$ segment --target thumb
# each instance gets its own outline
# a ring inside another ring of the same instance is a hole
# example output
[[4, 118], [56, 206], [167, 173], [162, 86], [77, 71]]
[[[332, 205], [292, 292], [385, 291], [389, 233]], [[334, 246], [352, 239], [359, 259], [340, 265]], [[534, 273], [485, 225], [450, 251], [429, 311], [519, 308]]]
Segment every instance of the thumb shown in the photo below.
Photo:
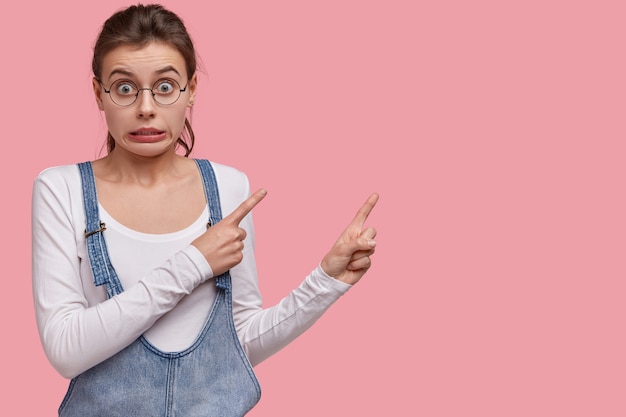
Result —
[[360, 237], [363, 238], [369, 239], [373, 239], [376, 237], [377, 233], [376, 229], [372, 227], [370, 227], [365, 230], [361, 232]]

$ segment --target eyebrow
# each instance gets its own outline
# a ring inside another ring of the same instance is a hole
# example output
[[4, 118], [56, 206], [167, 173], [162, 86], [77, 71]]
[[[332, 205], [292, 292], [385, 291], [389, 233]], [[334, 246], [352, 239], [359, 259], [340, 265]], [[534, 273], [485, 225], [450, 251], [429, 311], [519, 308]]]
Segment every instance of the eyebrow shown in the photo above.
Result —
[[[109, 81], [113, 75], [118, 74], [130, 77], [134, 77], [134, 73], [128, 70], [124, 69], [114, 69], [109, 75]], [[162, 68], [155, 71], [156, 74], [160, 75], [169, 72], [173, 72], [180, 76], [180, 73], [172, 66], [167, 66]]]

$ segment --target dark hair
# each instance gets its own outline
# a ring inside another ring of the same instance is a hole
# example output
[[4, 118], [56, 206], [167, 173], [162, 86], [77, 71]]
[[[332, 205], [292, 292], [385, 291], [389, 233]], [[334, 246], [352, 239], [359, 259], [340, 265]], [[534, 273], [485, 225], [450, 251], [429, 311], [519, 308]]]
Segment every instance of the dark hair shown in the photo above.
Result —
[[[189, 34], [181, 19], [174, 13], [157, 4], [144, 5], [138, 4], [116, 12], [105, 21], [95, 44], [92, 63], [92, 68], [95, 78], [101, 80], [102, 63], [105, 55], [119, 46], [125, 46], [129, 45], [141, 48], [153, 42], [161, 42], [166, 43], [178, 50], [184, 58], [187, 74], [190, 81], [196, 70], [197, 64], [195, 50]], [[195, 139], [189, 119], [185, 118], [185, 129], [176, 142], [185, 149], [185, 156], [189, 155], [193, 148]], [[111, 152], [115, 146], [115, 142], [109, 131], [107, 138], [107, 151]]]

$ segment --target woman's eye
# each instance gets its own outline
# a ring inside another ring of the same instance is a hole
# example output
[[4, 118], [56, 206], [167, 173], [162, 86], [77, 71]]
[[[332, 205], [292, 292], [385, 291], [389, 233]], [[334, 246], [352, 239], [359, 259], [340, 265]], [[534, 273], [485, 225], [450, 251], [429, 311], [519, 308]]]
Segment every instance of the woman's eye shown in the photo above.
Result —
[[157, 83], [156, 92], [157, 93], [162, 94], [166, 94], [171, 93], [174, 89], [173, 83], [172, 82], [167, 80], [164, 80]]
[[122, 95], [130, 95], [135, 93], [135, 89], [134, 85], [126, 82], [122, 82], [118, 84], [117, 83], [116, 90], [117, 92]]

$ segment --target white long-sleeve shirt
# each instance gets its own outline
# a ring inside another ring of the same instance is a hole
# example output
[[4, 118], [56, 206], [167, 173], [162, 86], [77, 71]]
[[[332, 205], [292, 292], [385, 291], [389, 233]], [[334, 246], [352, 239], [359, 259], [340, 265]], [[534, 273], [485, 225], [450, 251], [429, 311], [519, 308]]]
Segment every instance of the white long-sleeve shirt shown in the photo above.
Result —
[[[54, 368], [67, 379], [74, 377], [118, 352], [142, 335], [162, 351], [180, 351], [191, 345], [203, 326], [215, 297], [215, 287], [211, 267], [202, 255], [190, 242], [207, 230], [208, 207], [191, 226], [173, 233], [147, 234], [132, 230], [117, 222], [99, 205], [100, 218], [106, 225], [105, 237], [111, 261], [125, 290], [122, 294], [107, 300], [105, 287], [95, 287], [87, 254], [84, 234], [85, 222], [80, 175], [76, 164], [45, 169], [34, 181], [32, 204], [33, 295], [37, 322], [44, 351]], [[252, 218], [249, 214], [240, 224], [247, 232], [243, 261], [230, 270], [233, 288], [233, 315], [239, 339], [252, 364], [256, 365], [288, 344], [313, 324], [350, 286], [330, 277], [319, 267], [309, 274], [299, 286], [272, 308], [263, 309], [254, 255], [254, 232]], [[219, 188], [223, 216], [229, 215], [250, 193], [249, 183], [245, 174], [233, 168], [213, 163]]]

